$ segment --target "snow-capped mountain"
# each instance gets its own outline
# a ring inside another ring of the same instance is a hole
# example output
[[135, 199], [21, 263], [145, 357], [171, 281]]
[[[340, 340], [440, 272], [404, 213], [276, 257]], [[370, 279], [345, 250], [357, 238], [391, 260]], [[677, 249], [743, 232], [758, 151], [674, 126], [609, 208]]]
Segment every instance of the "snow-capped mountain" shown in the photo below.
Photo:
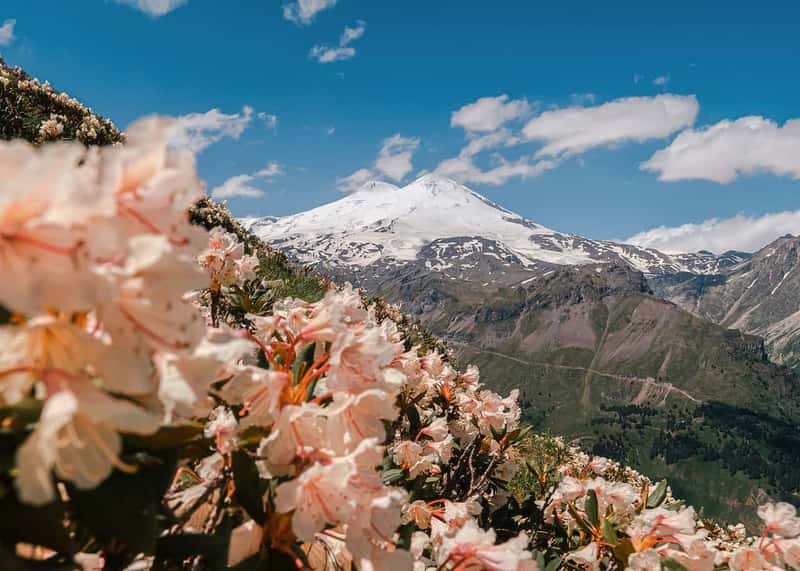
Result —
[[556, 266], [598, 263], [622, 263], [646, 274], [672, 274], [682, 272], [697, 274], [716, 274], [722, 266], [734, 265], [746, 259], [748, 254], [732, 252], [719, 256], [709, 252], [669, 255], [656, 250], [608, 241], [588, 239], [577, 235], [558, 232], [526, 219], [498, 205], [455, 181], [433, 175], [426, 175], [402, 188], [384, 182], [372, 182], [342, 199], [302, 213], [280, 218], [252, 218], [241, 221], [261, 238], [299, 261], [333, 274], [357, 281], [381, 274], [388, 269], [412, 264], [458, 277], [508, 281], [549, 270]]

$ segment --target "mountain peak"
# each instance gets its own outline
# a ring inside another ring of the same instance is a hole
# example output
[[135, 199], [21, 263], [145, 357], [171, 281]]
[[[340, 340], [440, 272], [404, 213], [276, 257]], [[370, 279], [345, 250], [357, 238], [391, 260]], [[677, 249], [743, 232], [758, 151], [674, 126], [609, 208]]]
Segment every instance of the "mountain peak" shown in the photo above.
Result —
[[356, 193], [387, 192], [391, 192], [399, 190], [399, 187], [393, 184], [379, 180], [371, 180], [359, 187]]
[[400, 188], [388, 183], [376, 181], [367, 183], [359, 190], [336, 201], [305, 212], [275, 220], [247, 221], [260, 237], [305, 263], [342, 267], [365, 267], [376, 263], [393, 265], [419, 261], [423, 258], [437, 267], [448, 268], [473, 264], [473, 254], [480, 250], [481, 256], [515, 260], [523, 267], [601, 263], [624, 263], [645, 273], [658, 273], [695, 270], [699, 273], [710, 273], [716, 269], [716, 257], [710, 255], [672, 256], [634, 246], [583, 238], [572, 234], [556, 232], [506, 209], [452, 179], [429, 173]]

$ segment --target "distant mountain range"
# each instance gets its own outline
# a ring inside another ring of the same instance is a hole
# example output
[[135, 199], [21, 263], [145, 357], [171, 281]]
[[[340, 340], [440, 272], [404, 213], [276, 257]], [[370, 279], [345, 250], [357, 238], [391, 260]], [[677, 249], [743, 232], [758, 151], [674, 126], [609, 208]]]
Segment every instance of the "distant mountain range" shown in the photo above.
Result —
[[526, 419], [536, 427], [583, 439], [585, 447], [627, 461], [651, 474], [666, 476], [687, 500], [705, 504], [714, 516], [739, 517], [742, 506], [764, 492], [792, 500], [800, 489], [800, 478], [791, 467], [799, 461], [800, 442], [794, 435], [800, 422], [800, 379], [795, 372], [768, 359], [795, 364], [800, 329], [796, 238], [785, 237], [754, 255], [742, 252], [669, 254], [640, 247], [561, 233], [524, 219], [451, 180], [428, 175], [403, 188], [375, 182], [333, 203], [289, 217], [243, 220], [258, 235], [293, 258], [339, 281], [350, 281], [397, 304], [450, 344], [458, 360], [480, 364], [484, 381], [498, 389], [520, 388]]
[[372, 182], [340, 200], [293, 216], [244, 219], [244, 223], [264, 239], [301, 261], [331, 272], [344, 272], [365, 278], [389, 268], [417, 262], [432, 270], [445, 272], [454, 277], [474, 275], [478, 257], [492, 258], [495, 271], [486, 275], [493, 281], [504, 281], [504, 275], [518, 271], [550, 270], [556, 266], [595, 263], [624, 263], [641, 272], [656, 275], [683, 272], [706, 275], [748, 259], [746, 254], [731, 251], [719, 256], [709, 252], [669, 255], [657, 250], [609, 241], [587, 239], [581, 236], [554, 231], [511, 212], [452, 180], [434, 175], [427, 175], [402, 188], [384, 182]]

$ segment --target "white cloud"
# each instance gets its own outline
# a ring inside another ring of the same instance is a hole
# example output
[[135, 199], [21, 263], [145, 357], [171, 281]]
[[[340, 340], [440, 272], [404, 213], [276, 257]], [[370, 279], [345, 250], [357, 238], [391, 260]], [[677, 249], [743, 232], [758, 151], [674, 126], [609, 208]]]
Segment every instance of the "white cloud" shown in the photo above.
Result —
[[340, 37], [339, 43], [337, 47], [332, 47], [324, 45], [316, 45], [312, 47], [309, 53], [309, 57], [316, 60], [320, 63], [328, 63], [352, 59], [356, 54], [356, 50], [350, 44], [364, 35], [366, 24], [363, 20], [358, 20], [356, 27], [346, 27]]
[[186, 4], [189, 0], [114, 0], [118, 3], [130, 6], [139, 10], [152, 17], [160, 17]]
[[253, 114], [252, 107], [244, 106], [242, 113], [229, 114], [222, 113], [219, 109], [212, 109], [204, 113], [193, 113], [177, 117], [176, 131], [171, 142], [171, 146], [188, 149], [196, 153], [225, 138], [238, 139], [251, 122]]
[[378, 156], [372, 168], [362, 168], [347, 176], [337, 179], [337, 188], [344, 192], [354, 192], [366, 183], [370, 181], [388, 178], [398, 182], [405, 178], [413, 169], [412, 158], [420, 143], [420, 138], [406, 137], [396, 134], [383, 140]]
[[420, 143], [419, 138], [409, 137], [404, 137], [399, 134], [393, 136], [384, 140], [378, 158], [375, 163], [375, 169], [387, 177], [396, 181], [401, 181], [407, 174], [413, 170], [412, 159], [414, 154]]
[[378, 178], [378, 174], [371, 169], [366, 168], [362, 168], [345, 177], [339, 178], [336, 180], [337, 188], [343, 192], [354, 192], [360, 189], [365, 184], [370, 181], [374, 180]]
[[365, 21], [359, 20], [356, 25], [356, 27], [352, 27], [346, 26], [340, 38], [339, 45], [342, 46], [346, 46], [363, 36], [365, 32]]
[[276, 129], [278, 120], [277, 116], [273, 114], [269, 114], [264, 112], [259, 112], [257, 115], [258, 118], [264, 122], [269, 129]]
[[645, 231], [628, 238], [625, 242], [644, 247], [652, 247], [669, 253], [690, 252], [705, 250], [720, 253], [730, 250], [753, 252], [761, 248], [785, 234], [800, 234], [800, 210], [768, 214], [757, 217], [741, 215], [725, 219], [710, 219], [697, 224], [686, 224], [675, 227], [662, 226]]
[[800, 179], [800, 119], [787, 120], [782, 127], [773, 121], [757, 116], [746, 116], [733, 121], [725, 120], [704, 129], [690, 129], [679, 134], [668, 147], [658, 151], [647, 161], [641, 165], [641, 169], [659, 173], [659, 180], [668, 181], [699, 179], [714, 181], [723, 184], [732, 182], [742, 175], [749, 175], [760, 172]]
[[320, 11], [336, 6], [337, 0], [297, 0], [283, 5], [283, 14], [284, 18], [295, 23], [303, 25], [309, 25]]
[[508, 129], [503, 129], [484, 135], [477, 135], [470, 133], [468, 135], [469, 143], [460, 151], [459, 156], [466, 157], [471, 157], [490, 149], [501, 147], [507, 147], [514, 146], [524, 140], [515, 135]]
[[6, 19], [0, 28], [0, 46], [7, 46], [11, 44], [15, 37], [14, 33], [16, 24], [16, 19]]
[[663, 86], [667, 84], [670, 80], [671, 79], [670, 75], [663, 75], [657, 77], [653, 80], [653, 84], [657, 86]]
[[229, 178], [221, 185], [211, 190], [211, 196], [218, 199], [223, 199], [240, 197], [249, 198], [259, 198], [265, 195], [264, 191], [251, 184], [258, 179], [270, 179], [278, 175], [284, 174], [278, 162], [272, 161], [264, 168], [252, 174], [247, 174], [237, 175]]
[[509, 121], [519, 118], [528, 113], [530, 108], [529, 104], [526, 99], [516, 100], [510, 100], [508, 95], [504, 94], [496, 97], [483, 97], [472, 103], [464, 106], [451, 114], [451, 127], [461, 127], [468, 131], [481, 132], [488, 132], [497, 130]]
[[356, 56], [356, 50], [351, 47], [329, 47], [321, 45], [313, 46], [309, 53], [309, 57], [316, 60], [320, 63], [329, 63], [351, 59]]
[[483, 171], [475, 165], [471, 157], [463, 155], [442, 161], [435, 170], [435, 174], [452, 178], [462, 183], [483, 184], [496, 186], [503, 184], [509, 179], [517, 177], [525, 179], [541, 175], [545, 172], [554, 168], [558, 165], [558, 161], [550, 160], [535, 161], [528, 157], [523, 157], [516, 161], [508, 161], [498, 155], [494, 157], [498, 165], [488, 170]]
[[636, 97], [622, 98], [594, 107], [574, 107], [544, 112], [527, 123], [522, 132], [528, 139], [545, 142], [545, 146], [537, 152], [537, 156], [551, 156], [577, 154], [597, 146], [607, 146], [631, 141], [642, 142], [650, 139], [663, 138], [680, 129], [691, 126], [694, 122], [699, 109], [696, 97], [665, 94], [652, 97]]
[[258, 171], [255, 174], [256, 177], [260, 177], [269, 178], [280, 175], [284, 174], [280, 166], [280, 164], [275, 161], [271, 161], [265, 168]]

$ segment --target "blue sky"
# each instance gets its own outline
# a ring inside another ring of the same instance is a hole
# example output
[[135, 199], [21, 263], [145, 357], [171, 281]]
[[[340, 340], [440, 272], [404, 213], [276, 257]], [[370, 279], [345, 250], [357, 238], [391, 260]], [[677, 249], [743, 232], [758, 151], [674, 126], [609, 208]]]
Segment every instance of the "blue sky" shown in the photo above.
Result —
[[[796, 32], [800, 6], [795, 2], [561, 2], [462, 0], [301, 0], [302, 5], [259, 0], [4, 0], [0, 12], [0, 37], [0, 51], [7, 60], [81, 100], [123, 127], [140, 116], [153, 113], [179, 116], [205, 131], [189, 133], [183, 140], [199, 149], [199, 171], [212, 190], [239, 176], [225, 188], [259, 190], [264, 195], [228, 198], [236, 215], [285, 215], [340, 198], [344, 179], [357, 171], [403, 184], [422, 171], [442, 171], [443, 161], [459, 157], [468, 143], [493, 133], [501, 143], [471, 157], [472, 172], [460, 162], [455, 172], [473, 189], [540, 224], [597, 238], [627, 238], [669, 249], [755, 247], [780, 233], [800, 231], [800, 125], [783, 124], [800, 116], [800, 36]], [[576, 144], [565, 109], [573, 107], [581, 141]], [[661, 117], [659, 108], [682, 105], [674, 116]], [[390, 161], [375, 166], [382, 147], [396, 135], [384, 154]], [[718, 123], [755, 115], [761, 122]], [[639, 168], [662, 150], [651, 171]], [[502, 164], [518, 167], [507, 172], [493, 169]], [[552, 143], [559, 152], [541, 154]]]

